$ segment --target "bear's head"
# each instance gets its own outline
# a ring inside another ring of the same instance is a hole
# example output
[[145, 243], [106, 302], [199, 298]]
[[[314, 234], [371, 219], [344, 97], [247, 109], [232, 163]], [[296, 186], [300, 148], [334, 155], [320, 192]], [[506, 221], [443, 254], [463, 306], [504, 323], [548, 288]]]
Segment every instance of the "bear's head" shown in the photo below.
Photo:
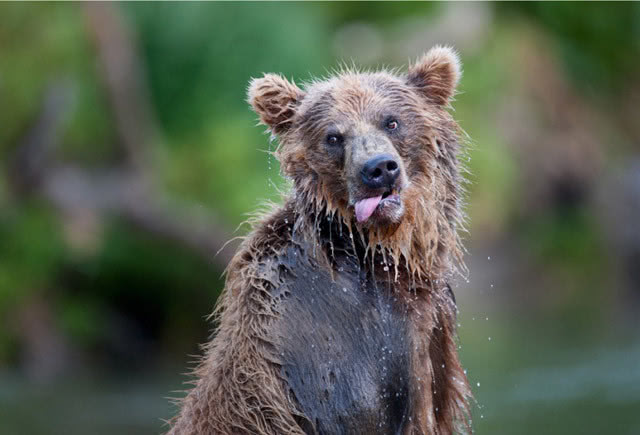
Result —
[[403, 256], [411, 269], [422, 270], [426, 267], [443, 266], [452, 251], [459, 258], [458, 238], [456, 228], [462, 217], [459, 209], [458, 126], [447, 111], [461, 73], [459, 59], [452, 49], [436, 46], [423, 56], [404, 73], [384, 71], [366, 72], [344, 69], [328, 79], [311, 82], [302, 89], [279, 75], [268, 74], [251, 82], [248, 94], [249, 101], [261, 120], [279, 140], [280, 144], [276, 153], [284, 174], [292, 180], [296, 193], [308, 204], [333, 216], [338, 215], [344, 223], [366, 233], [369, 245], [388, 250], [397, 263]]

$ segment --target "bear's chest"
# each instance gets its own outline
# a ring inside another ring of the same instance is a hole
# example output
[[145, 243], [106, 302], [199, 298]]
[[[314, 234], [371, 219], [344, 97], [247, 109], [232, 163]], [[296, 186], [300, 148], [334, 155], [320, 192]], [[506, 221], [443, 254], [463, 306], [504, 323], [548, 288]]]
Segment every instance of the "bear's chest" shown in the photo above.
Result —
[[325, 269], [304, 261], [294, 261], [289, 264], [282, 287], [274, 290], [278, 295], [280, 315], [275, 327], [276, 344], [282, 363], [282, 374], [308, 420], [305, 429], [308, 433], [329, 434], [373, 433], [388, 434], [401, 433], [408, 412], [409, 356], [410, 348], [406, 309], [394, 299], [392, 288], [381, 288], [362, 278], [357, 270], [347, 265], [335, 274], [333, 279]]

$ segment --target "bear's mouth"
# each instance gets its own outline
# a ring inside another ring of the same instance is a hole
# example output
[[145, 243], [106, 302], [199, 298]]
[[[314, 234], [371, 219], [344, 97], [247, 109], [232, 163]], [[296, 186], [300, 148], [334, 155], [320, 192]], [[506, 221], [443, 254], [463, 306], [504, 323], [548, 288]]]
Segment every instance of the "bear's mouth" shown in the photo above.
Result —
[[399, 192], [395, 189], [389, 189], [384, 192], [381, 199], [380, 203], [378, 207], [395, 204], [399, 205], [400, 203], [400, 196]]
[[402, 205], [399, 190], [395, 189], [386, 189], [382, 194], [361, 199], [355, 203], [355, 212], [357, 221], [360, 223], [367, 221], [373, 214], [384, 214], [383, 212], [387, 211], [390, 213], [394, 210], [401, 208]]

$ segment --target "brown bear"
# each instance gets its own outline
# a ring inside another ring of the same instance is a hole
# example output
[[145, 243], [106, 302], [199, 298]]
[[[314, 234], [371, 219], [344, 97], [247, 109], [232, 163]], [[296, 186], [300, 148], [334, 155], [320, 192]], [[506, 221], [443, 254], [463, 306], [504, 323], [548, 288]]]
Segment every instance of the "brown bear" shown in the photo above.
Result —
[[248, 93], [250, 104], [280, 144], [276, 152], [284, 175], [292, 181], [292, 189], [281, 204], [257, 220], [228, 267], [226, 286], [215, 312], [219, 326], [196, 373], [194, 387], [182, 401], [180, 413], [172, 422], [171, 434], [445, 434], [470, 431], [469, 408], [470, 389], [456, 352], [456, 303], [448, 282], [462, 262], [460, 241], [457, 232], [462, 224], [459, 128], [447, 110], [461, 73], [457, 55], [450, 48], [434, 47], [405, 72], [362, 72], [346, 68], [329, 78], [309, 83], [302, 89], [279, 75], [268, 74], [251, 82]]

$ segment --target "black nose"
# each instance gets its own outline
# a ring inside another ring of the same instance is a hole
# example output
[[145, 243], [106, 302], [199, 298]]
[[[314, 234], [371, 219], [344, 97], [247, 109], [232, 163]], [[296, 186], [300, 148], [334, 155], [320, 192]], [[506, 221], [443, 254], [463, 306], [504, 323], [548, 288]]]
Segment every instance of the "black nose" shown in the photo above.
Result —
[[365, 163], [361, 172], [363, 183], [370, 188], [377, 188], [386, 187], [391, 188], [398, 177], [399, 173], [399, 168], [398, 164], [390, 154], [382, 154], [372, 158]]

